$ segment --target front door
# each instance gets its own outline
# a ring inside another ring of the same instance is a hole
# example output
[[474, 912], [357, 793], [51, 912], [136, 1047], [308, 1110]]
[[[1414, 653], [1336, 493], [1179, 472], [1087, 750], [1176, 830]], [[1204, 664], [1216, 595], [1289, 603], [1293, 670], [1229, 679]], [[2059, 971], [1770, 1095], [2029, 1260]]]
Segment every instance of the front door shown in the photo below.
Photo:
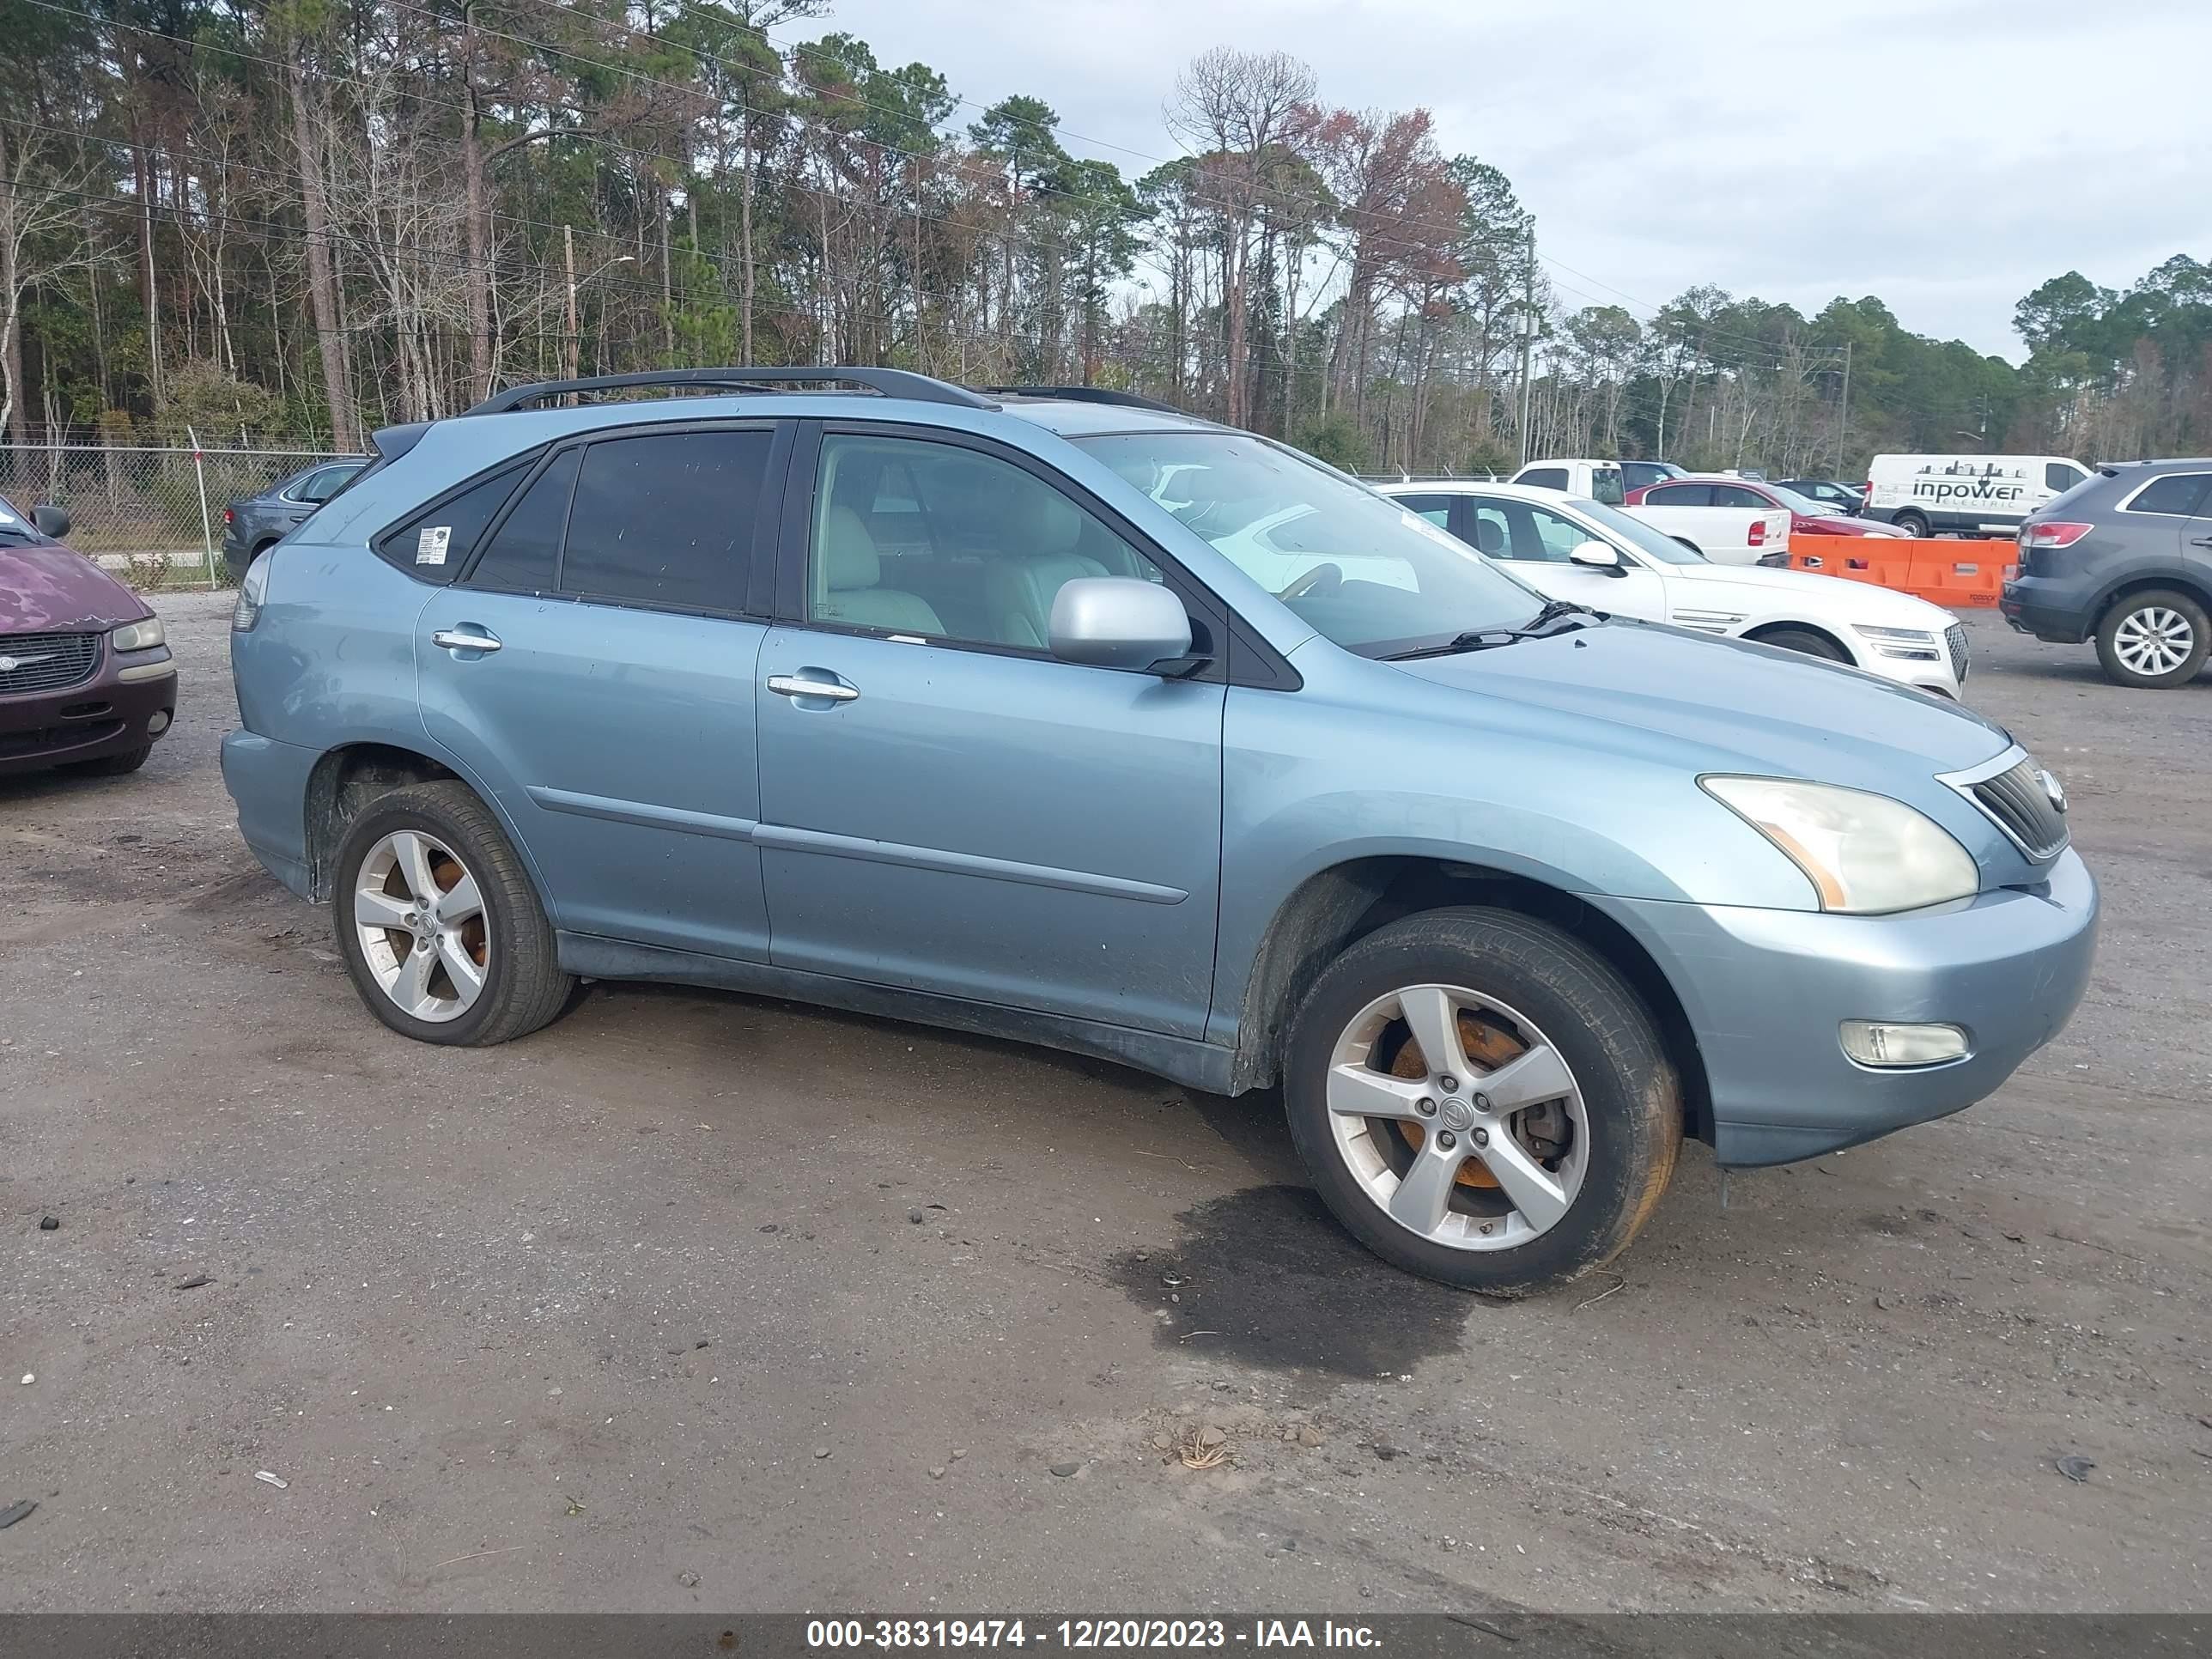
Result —
[[555, 924], [564, 930], [708, 954], [765, 961], [769, 933], [758, 851], [750, 840], [758, 814], [753, 684], [766, 623], [743, 616], [754, 538], [773, 544], [772, 428], [763, 425], [609, 434], [555, 453], [470, 556], [456, 585], [438, 590], [417, 623], [418, 690], [428, 736], [465, 774], [492, 791], [535, 862]]
[[1650, 621], [1667, 620], [1665, 580], [1618, 546], [1625, 576], [1571, 562], [1571, 550], [1587, 541], [1607, 539], [1558, 513], [1532, 502], [1506, 497], [1469, 496], [1464, 505], [1470, 521], [1466, 538], [1517, 577], [1547, 596], [1567, 600], [1601, 611]]
[[1211, 994], [1219, 872], [1223, 683], [1077, 665], [1046, 649], [1053, 598], [1066, 580], [1105, 574], [1164, 580], [1163, 566], [1096, 502], [1078, 500], [1012, 452], [933, 436], [830, 431], [796, 493], [811, 488], [811, 510], [790, 513], [776, 610], [757, 672], [763, 865], [778, 966], [1193, 1037], [1202, 1036]]

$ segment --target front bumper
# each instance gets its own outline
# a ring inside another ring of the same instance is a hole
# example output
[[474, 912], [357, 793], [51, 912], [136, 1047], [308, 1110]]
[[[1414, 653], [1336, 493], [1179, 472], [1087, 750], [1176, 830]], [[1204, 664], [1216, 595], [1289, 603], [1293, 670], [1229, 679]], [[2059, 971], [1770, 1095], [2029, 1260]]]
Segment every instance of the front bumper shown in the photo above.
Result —
[[[101, 642], [98, 666], [90, 678], [69, 687], [0, 697], [0, 777], [122, 754], [157, 739], [173, 720], [179, 684], [166, 646], [121, 654]], [[167, 671], [127, 680], [121, 678], [126, 669], [141, 675], [154, 668]]]
[[[1711, 1142], [1723, 1165], [1784, 1164], [1842, 1148], [1965, 1109], [1994, 1092], [2027, 1057], [2061, 1030], [2084, 994], [2094, 960], [2098, 910], [2096, 883], [2070, 848], [2037, 888], [1990, 890], [1955, 906], [1885, 918], [1613, 899], [1593, 900], [1650, 949], [1681, 1000], [1703, 1061], [1710, 1101]], [[1972, 1048], [1966, 1059], [1907, 1071], [1856, 1065], [1843, 1053], [1838, 1029], [1844, 1019], [1948, 1023], [1966, 1028]]]

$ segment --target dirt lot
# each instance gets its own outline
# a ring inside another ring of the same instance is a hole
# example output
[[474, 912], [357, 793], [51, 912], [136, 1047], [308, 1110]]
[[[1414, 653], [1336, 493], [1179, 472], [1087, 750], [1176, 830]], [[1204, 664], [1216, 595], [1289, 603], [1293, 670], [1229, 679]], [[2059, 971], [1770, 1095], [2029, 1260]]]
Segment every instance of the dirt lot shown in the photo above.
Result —
[[[733, 996], [599, 987], [564, 1022], [511, 1048], [456, 1053], [404, 1044], [361, 1010], [331, 947], [327, 923], [264, 878], [237, 841], [216, 762], [230, 708], [222, 597], [165, 600], [186, 679], [181, 725], [135, 779], [0, 783], [0, 1492], [40, 1507], [0, 1534], [0, 1608], [1078, 1610], [2212, 1607], [2212, 1028], [2203, 1018], [2212, 972], [2212, 681], [2164, 696], [2107, 687], [2086, 650], [2039, 647], [1978, 618], [1973, 697], [2062, 773], [2108, 907], [2099, 976], [2075, 1025], [1996, 1098], [1960, 1117], [1811, 1165], [1720, 1181], [1700, 1148], [1620, 1273], [1545, 1301], [1492, 1306], [1398, 1276], [1345, 1242], [1302, 1186], [1271, 1100], [1205, 1098], [1102, 1065]], [[1155, 1439], [1211, 1425], [1225, 1435], [1226, 1463], [1191, 1471]]]

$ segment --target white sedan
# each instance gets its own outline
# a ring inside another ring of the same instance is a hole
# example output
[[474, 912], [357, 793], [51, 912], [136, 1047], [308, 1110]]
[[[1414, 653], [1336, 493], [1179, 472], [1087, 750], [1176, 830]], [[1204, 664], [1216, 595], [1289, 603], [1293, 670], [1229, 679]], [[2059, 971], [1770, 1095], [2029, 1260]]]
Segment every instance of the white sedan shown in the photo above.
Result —
[[1540, 488], [1485, 483], [1419, 482], [1380, 485], [1381, 492], [1492, 559], [1543, 594], [1608, 612], [1801, 651], [1956, 700], [1968, 672], [1966, 630], [1950, 612], [1917, 598], [1869, 584], [1784, 568], [1717, 565], [1641, 520], [1599, 502]]

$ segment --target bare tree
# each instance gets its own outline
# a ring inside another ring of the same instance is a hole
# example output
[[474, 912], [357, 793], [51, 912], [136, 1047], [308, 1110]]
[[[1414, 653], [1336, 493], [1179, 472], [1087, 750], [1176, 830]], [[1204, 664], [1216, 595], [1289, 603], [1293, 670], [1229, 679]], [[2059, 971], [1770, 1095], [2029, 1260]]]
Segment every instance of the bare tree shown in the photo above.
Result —
[[15, 444], [26, 441], [24, 371], [21, 331], [25, 301], [32, 287], [94, 262], [94, 249], [84, 207], [88, 189], [99, 176], [98, 158], [78, 149], [57, 148], [28, 126], [0, 119], [0, 423]]
[[1284, 52], [1251, 53], [1218, 46], [1199, 55], [1180, 76], [1164, 112], [1170, 131], [1207, 152], [1204, 188], [1227, 222], [1222, 269], [1225, 325], [1226, 419], [1235, 425], [1248, 420], [1247, 350], [1247, 268], [1254, 229], [1266, 188], [1266, 159], [1272, 149], [1291, 147], [1297, 112], [1312, 102], [1316, 90], [1313, 71], [1304, 63]]

